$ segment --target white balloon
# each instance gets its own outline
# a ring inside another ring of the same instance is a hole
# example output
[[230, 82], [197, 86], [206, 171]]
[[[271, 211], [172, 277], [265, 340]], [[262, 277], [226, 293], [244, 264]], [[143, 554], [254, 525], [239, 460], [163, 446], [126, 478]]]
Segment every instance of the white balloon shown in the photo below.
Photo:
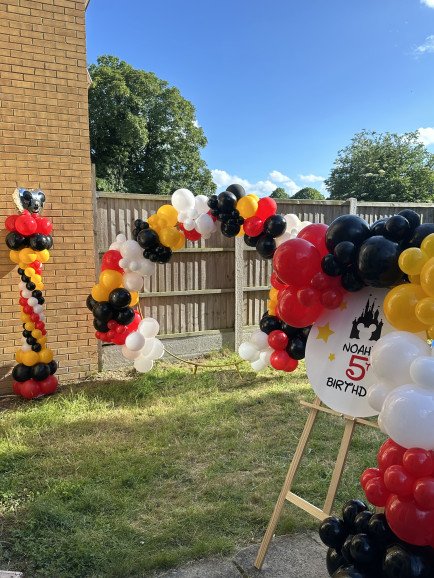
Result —
[[152, 262], [148, 259], [144, 258], [142, 262], [141, 260], [140, 267], [140, 274], [144, 276], [152, 276], [156, 271], [156, 263]]
[[147, 354], [147, 357], [154, 360], [158, 359], [164, 356], [165, 349], [163, 344], [159, 339], [153, 338], [153, 341], [152, 348], [149, 354]]
[[253, 345], [260, 351], [266, 350], [268, 347], [268, 335], [259, 329], [258, 328], [251, 336], [250, 340]]
[[26, 285], [22, 280], [18, 285], [20, 291], [22, 291], [26, 290]]
[[145, 343], [145, 339], [143, 335], [137, 331], [135, 331], [128, 335], [125, 341], [125, 344], [126, 348], [132, 351], [137, 351], [141, 350]]
[[270, 358], [274, 351], [273, 349], [269, 347], [269, 348], [264, 351], [261, 351], [259, 357], [268, 367], [270, 364]]
[[120, 244], [122, 244], [126, 242], [127, 240], [127, 238], [125, 234], [118, 234], [116, 237], [116, 242]]
[[26, 299], [28, 299], [32, 297], [32, 292], [26, 289], [22, 290], [22, 296]]
[[299, 232], [306, 227], [312, 224], [310, 221], [302, 221], [300, 224], [299, 228], [298, 226], [298, 232]]
[[145, 339], [145, 343], [141, 350], [140, 351], [140, 355], [143, 357], [148, 357], [150, 358], [149, 354], [150, 354], [153, 348], [155, 338], [151, 337], [153, 338], [147, 338]]
[[251, 365], [252, 369], [257, 372], [261, 371], [267, 367], [267, 363], [263, 360], [260, 358], [251, 363]]
[[30, 344], [26, 343], [22, 345], [21, 350], [24, 351], [29, 351], [33, 348], [32, 347]]
[[179, 211], [186, 211], [195, 207], [195, 198], [192, 192], [187, 189], [178, 189], [172, 194], [171, 201], [172, 205]]
[[129, 266], [128, 267], [131, 271], [135, 272], [139, 270], [140, 269], [140, 265], [139, 261], [135, 260], [133, 260], [129, 262]]
[[190, 219], [195, 220], [199, 215], [195, 208], [194, 208], [187, 210], [187, 218]]
[[180, 211], [178, 214], [178, 222], [183, 223], [188, 218], [187, 213], [187, 211]]
[[38, 304], [33, 307], [33, 308], [34, 313], [41, 314], [43, 310], [43, 306], [39, 304]]
[[383, 406], [384, 401], [389, 393], [394, 389], [394, 386], [385, 382], [378, 382], [369, 387], [367, 395], [368, 401], [370, 405], [375, 411], [380, 412]]
[[129, 259], [125, 258], [121, 258], [119, 261], [119, 267], [123, 268], [124, 269], [128, 269], [129, 267]]
[[143, 287], [143, 277], [139, 274], [135, 272], [128, 272], [124, 273], [123, 278], [123, 282], [124, 288], [130, 291], [140, 291]]
[[34, 297], [30, 297], [28, 300], [28, 305], [32, 307], [38, 305], [38, 299], [37, 299]]
[[187, 218], [183, 223], [185, 230], [190, 231], [194, 230], [195, 228], [195, 222], [193, 219], [189, 218]]
[[119, 244], [115, 242], [113, 243], [109, 246], [109, 250], [117, 250], [117, 252], [120, 248], [120, 244]]
[[301, 226], [301, 222], [297, 215], [293, 214], [288, 214], [284, 216], [285, 220], [286, 220], [288, 229], [296, 228], [297, 229]]
[[413, 382], [422, 388], [427, 388], [434, 393], [434, 357], [427, 357], [421, 356], [414, 361], [411, 365], [410, 370], [410, 374]]
[[195, 228], [202, 236], [209, 235], [213, 232], [215, 227], [214, 222], [211, 216], [207, 214], [201, 214], [197, 219], [195, 223]]
[[144, 373], [150, 371], [153, 367], [154, 362], [151, 359], [140, 356], [134, 362], [134, 366], [137, 371], [141, 373]]
[[434, 450], [434, 390], [429, 391], [410, 384], [407, 384], [394, 389], [386, 398], [380, 415], [379, 424], [396, 443], [406, 448], [418, 447], [430, 451]]
[[153, 338], [158, 334], [159, 330], [159, 322], [155, 319], [150, 317], [146, 317], [139, 323], [138, 330], [143, 337], [148, 338]]
[[427, 343], [412, 333], [403, 331], [394, 331], [380, 338], [373, 347], [371, 355], [372, 368], [375, 374], [381, 381], [385, 380], [395, 386], [398, 386], [413, 382], [410, 376], [410, 367], [412, 363], [417, 357], [429, 355], [430, 349]]
[[286, 231], [286, 232], [279, 236], [280, 237], [275, 238], [275, 242], [277, 247], [284, 243], [285, 242], [293, 238], [294, 238], [291, 234], [290, 232]]
[[259, 352], [253, 344], [249, 342], [243, 342], [239, 347], [238, 352], [241, 358], [247, 361], [253, 362], [259, 359]]
[[200, 215], [206, 213], [210, 210], [209, 206], [208, 205], [208, 197], [204, 195], [199, 195], [195, 197], [195, 208], [199, 216]]
[[143, 255], [143, 250], [138, 243], [134, 240], [128, 240], [121, 245], [120, 252], [123, 257], [131, 259], [139, 257]]
[[123, 357], [131, 361], [137, 359], [141, 354], [141, 350], [135, 351], [129, 350], [124, 344], [122, 347], [122, 353]]

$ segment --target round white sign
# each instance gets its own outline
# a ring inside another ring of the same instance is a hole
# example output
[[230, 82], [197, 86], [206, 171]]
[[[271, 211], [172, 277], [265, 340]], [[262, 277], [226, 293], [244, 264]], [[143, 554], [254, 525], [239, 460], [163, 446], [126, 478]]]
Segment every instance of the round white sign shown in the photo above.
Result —
[[370, 367], [370, 355], [373, 346], [379, 338], [393, 330], [385, 318], [382, 306], [388, 289], [365, 288], [355, 293], [347, 293], [338, 309], [325, 311], [312, 328], [307, 342], [306, 353], [306, 365], [308, 378], [315, 392], [324, 404], [341, 413], [355, 417], [366, 417], [379, 414], [368, 404], [367, 391], [376, 378]]

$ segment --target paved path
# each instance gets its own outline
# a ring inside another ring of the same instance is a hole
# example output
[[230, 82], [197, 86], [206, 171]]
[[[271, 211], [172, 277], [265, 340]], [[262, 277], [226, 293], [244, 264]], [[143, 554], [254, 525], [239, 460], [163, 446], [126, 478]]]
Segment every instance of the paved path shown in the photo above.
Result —
[[316, 533], [276, 537], [273, 541], [261, 572], [253, 567], [258, 548], [257, 544], [245, 548], [230, 558], [219, 557], [188, 564], [179, 568], [155, 575], [155, 578], [327, 578], [328, 574], [326, 569], [325, 560], [326, 549], [321, 543]]

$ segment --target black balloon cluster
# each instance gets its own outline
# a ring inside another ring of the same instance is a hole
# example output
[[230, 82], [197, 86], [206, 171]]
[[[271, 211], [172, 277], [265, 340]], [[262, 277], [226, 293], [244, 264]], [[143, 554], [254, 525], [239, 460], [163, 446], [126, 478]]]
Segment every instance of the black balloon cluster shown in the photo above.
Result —
[[289, 356], [296, 360], [304, 359], [307, 340], [311, 329], [311, 326], [300, 328], [293, 327], [287, 324], [276, 316], [271, 315], [266, 312], [262, 317], [259, 325], [261, 330], [268, 335], [274, 331], [282, 331], [287, 335], [289, 342], [286, 350]]
[[380, 287], [387, 288], [404, 281], [404, 275], [397, 264], [401, 252], [409, 247], [419, 247], [425, 237], [434, 232], [434, 224], [420, 224], [420, 216], [412, 210], [406, 209], [394, 216], [376, 221], [371, 227], [363, 219], [355, 215], [343, 215], [334, 220], [326, 232], [326, 245], [330, 253], [323, 258], [322, 265], [323, 271], [329, 276], [341, 276], [341, 283], [344, 289], [354, 292], [360, 290], [364, 286]]
[[223, 192], [218, 195], [212, 195], [207, 203], [211, 210], [211, 215], [221, 222], [221, 231], [224, 236], [229, 237], [235, 237], [240, 231], [244, 221], [236, 207], [237, 201], [246, 195], [244, 188], [240, 185], [236, 184], [232, 184]]
[[248, 246], [255, 247], [260, 256], [267, 259], [272, 259], [277, 248], [275, 239], [285, 233], [287, 227], [287, 223], [283, 215], [279, 214], [275, 214], [267, 218], [264, 222], [262, 231], [259, 235], [255, 236], [244, 235], [244, 241]]
[[6, 237], [6, 243], [9, 249], [16, 251], [19, 251], [25, 248], [30, 248], [36, 251], [48, 250], [52, 248], [53, 244], [52, 236], [38, 233], [28, 236], [23, 235], [15, 231], [9, 233]]
[[172, 254], [172, 250], [168, 247], [165, 246], [160, 243], [158, 233], [150, 227], [148, 223], [140, 219], [137, 219], [134, 224], [134, 228], [132, 233], [133, 237], [144, 250], [143, 252], [143, 256], [153, 262], [164, 264], [170, 261]]
[[434, 574], [434, 556], [433, 549], [413, 546], [399, 540], [389, 527], [384, 514], [373, 514], [364, 503], [358, 500], [352, 500], [346, 503], [342, 510], [342, 519], [334, 516], [325, 519], [320, 525], [319, 534], [322, 541], [328, 547], [327, 556], [327, 572], [334, 578], [432, 578]]
[[107, 324], [111, 321], [117, 325], [126, 326], [132, 323], [135, 317], [135, 311], [130, 305], [132, 299], [131, 294], [126, 288], [117, 288], [110, 292], [108, 301], [97, 302], [90, 294], [86, 302], [87, 306], [94, 316], [94, 326], [96, 330], [102, 333], [107, 333], [112, 328]]

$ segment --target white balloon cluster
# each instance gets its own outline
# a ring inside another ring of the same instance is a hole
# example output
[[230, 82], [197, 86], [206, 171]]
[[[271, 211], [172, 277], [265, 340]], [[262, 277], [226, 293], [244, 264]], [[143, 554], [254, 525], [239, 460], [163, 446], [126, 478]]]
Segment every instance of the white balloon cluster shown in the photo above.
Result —
[[311, 224], [311, 222], [307, 221], [302, 221], [294, 214], [286, 214], [284, 217], [287, 223], [287, 227], [285, 233], [275, 239], [276, 243], [276, 246], [279, 246], [285, 242], [292, 239], [296, 238], [298, 234], [302, 229]]
[[178, 222], [182, 223], [186, 231], [196, 230], [203, 238], [208, 239], [217, 229], [214, 221], [209, 214], [208, 197], [201, 195], [195, 196], [192, 192], [187, 189], [179, 189], [173, 193], [171, 200], [172, 204], [178, 212]]
[[123, 282], [124, 287], [130, 291], [140, 291], [143, 287], [144, 281], [144, 277], [151, 277], [156, 271], [156, 264], [147, 259], [143, 255], [143, 249], [136, 240], [128, 240], [124, 234], [120, 234], [116, 236], [116, 241], [110, 246], [109, 250], [116, 250], [120, 252], [122, 256], [118, 265], [124, 269]]
[[268, 345], [268, 335], [264, 332], [258, 329], [253, 333], [248, 341], [242, 343], [239, 347], [238, 352], [241, 358], [251, 363], [251, 366], [254, 371], [258, 372], [270, 366], [270, 357], [274, 350]]
[[400, 445], [406, 448], [418, 447], [427, 450], [434, 450], [434, 358], [431, 354], [431, 350], [426, 341], [414, 334], [402, 331], [394, 331], [381, 338], [374, 346], [371, 357], [372, 369], [378, 381], [368, 389], [368, 399], [371, 406], [380, 413], [378, 420], [381, 430]]
[[126, 359], [134, 361], [134, 367], [138, 372], [143, 373], [151, 370], [155, 360], [164, 356], [164, 347], [161, 341], [156, 338], [159, 330], [159, 323], [153, 318], [149, 317], [143, 319], [140, 323], [137, 330], [128, 335], [126, 339], [125, 344], [122, 348], [122, 354]]

